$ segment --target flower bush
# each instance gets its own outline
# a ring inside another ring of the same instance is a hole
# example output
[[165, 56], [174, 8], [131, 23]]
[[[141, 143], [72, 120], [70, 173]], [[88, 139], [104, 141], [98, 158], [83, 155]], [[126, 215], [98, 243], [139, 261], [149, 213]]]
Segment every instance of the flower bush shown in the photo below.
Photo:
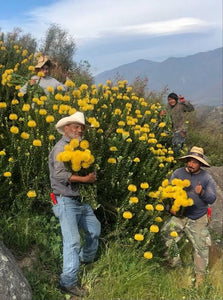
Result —
[[[82, 154], [88, 157], [88, 167], [94, 161], [97, 171], [97, 178], [96, 189], [92, 190], [92, 198], [96, 195], [94, 207], [99, 218], [103, 224], [104, 233], [120, 237], [136, 247], [142, 247], [145, 258], [150, 259], [155, 255], [151, 252], [158, 239], [159, 227], [167, 215], [161, 200], [166, 199], [168, 192], [172, 195], [167, 186], [162, 186], [162, 194], [159, 186], [170, 174], [176, 162], [171, 147], [170, 123], [164, 122], [159, 113], [162, 108], [159, 102], [154, 103], [154, 95], [152, 95], [153, 101], [139, 97], [134, 92], [125, 79], [115, 84], [108, 80], [106, 85], [101, 84], [89, 86], [82, 84], [77, 88], [72, 80], [67, 80], [64, 84], [68, 87], [65, 92], [60, 86], [55, 91], [49, 86], [47, 95], [36, 85], [24, 95], [19, 92], [20, 85], [33, 75], [33, 68], [35, 55], [29, 54], [15, 45], [5, 46], [2, 39], [0, 50], [0, 71], [2, 83], [0, 94], [1, 135], [0, 148], [1, 174], [1, 206], [2, 210], [14, 212], [27, 212], [35, 210], [39, 213], [43, 212], [47, 213], [50, 209], [50, 187], [48, 169], [48, 154], [57, 140], [61, 137], [55, 129], [56, 122], [63, 117], [74, 113], [78, 110], [84, 112], [87, 123], [91, 125], [85, 136], [85, 141], [82, 141], [83, 150]], [[59, 158], [63, 161], [72, 161], [72, 152], [76, 151], [73, 143], [70, 149], [66, 149]], [[6, 51], [10, 51], [14, 58], [9, 65]], [[79, 165], [72, 164], [73, 171], [79, 171]], [[174, 201], [173, 208], [178, 209], [181, 203]]]

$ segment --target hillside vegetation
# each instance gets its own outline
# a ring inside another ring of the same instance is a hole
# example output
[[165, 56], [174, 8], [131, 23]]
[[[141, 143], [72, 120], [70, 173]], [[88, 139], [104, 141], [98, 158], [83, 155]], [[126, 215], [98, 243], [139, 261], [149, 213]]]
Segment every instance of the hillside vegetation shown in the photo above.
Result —
[[[33, 53], [24, 48], [17, 40], [5, 41], [3, 35], [0, 41], [0, 71], [1, 81], [0, 94], [1, 134], [0, 147], [0, 209], [1, 213], [0, 228], [0, 237], [16, 257], [32, 287], [34, 300], [70, 299], [70, 295], [63, 295], [57, 287], [62, 266], [62, 240], [59, 223], [53, 214], [50, 199], [51, 190], [49, 181], [48, 154], [57, 140], [61, 137], [55, 128], [56, 122], [64, 116], [72, 114], [78, 110], [83, 111], [90, 127], [81, 143], [75, 146], [70, 145], [69, 151], [86, 150], [87, 164], [78, 166], [75, 172], [85, 172], [87, 168], [97, 170], [97, 183], [88, 187], [81, 186], [81, 191], [93, 208], [103, 228], [100, 240], [100, 248], [96, 262], [88, 268], [82, 265], [80, 275], [81, 283], [88, 285], [91, 293], [88, 299], [182, 299], [220, 299], [222, 288], [219, 283], [221, 276], [219, 269], [213, 268], [211, 274], [215, 274], [215, 284], [208, 276], [207, 283], [198, 291], [193, 288], [194, 277], [191, 259], [191, 247], [187, 240], [182, 241], [182, 254], [184, 258], [183, 271], [170, 271], [164, 260], [164, 245], [160, 233], [160, 229], [164, 221], [171, 217], [165, 208], [167, 204], [172, 206], [177, 198], [180, 207], [187, 204], [173, 193], [162, 195], [161, 191], [165, 189], [182, 191], [184, 185], [180, 182], [173, 186], [168, 179], [173, 170], [181, 165], [171, 146], [171, 123], [169, 119], [163, 120], [160, 116], [160, 112], [163, 108], [161, 93], [151, 93], [147, 98], [138, 95], [125, 79], [114, 83], [108, 80], [105, 84], [86, 84], [82, 82], [86, 76], [77, 77], [81, 74], [73, 70], [65, 82], [67, 90], [63, 90], [59, 87], [55, 92], [50, 86], [48, 96], [35, 85], [26, 96], [19, 92], [21, 85], [34, 74], [34, 67], [40, 53]], [[218, 152], [221, 146], [218, 135], [213, 135], [213, 141], [205, 135], [211, 127], [212, 119], [208, 120], [207, 127], [201, 127], [201, 121], [197, 115], [191, 116], [190, 127], [194, 129], [189, 133], [187, 143], [181, 154], [186, 153], [191, 142], [204, 147], [213, 164], [222, 164]], [[29, 264], [24, 263], [29, 257]], [[185, 284], [182, 290], [182, 280]]]

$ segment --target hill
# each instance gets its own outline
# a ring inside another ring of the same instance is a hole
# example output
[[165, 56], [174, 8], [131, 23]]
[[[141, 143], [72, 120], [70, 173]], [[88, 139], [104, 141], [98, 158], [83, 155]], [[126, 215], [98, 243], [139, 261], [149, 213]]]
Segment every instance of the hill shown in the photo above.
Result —
[[161, 91], [164, 87], [168, 87], [169, 91], [184, 95], [186, 99], [190, 99], [194, 104], [205, 105], [218, 106], [222, 104], [222, 52], [223, 48], [219, 48], [214, 50], [206, 52], [202, 52], [188, 56], [179, 58], [171, 57], [162, 62], [154, 62], [149, 60], [141, 59], [129, 64], [125, 64], [113, 69], [101, 73], [95, 76], [95, 80], [96, 84], [100, 83], [104, 83], [109, 79], [113, 81], [116, 81], [117, 76], [127, 80], [131, 84], [138, 76], [142, 79], [146, 77], [149, 79], [148, 84], [149, 91]]

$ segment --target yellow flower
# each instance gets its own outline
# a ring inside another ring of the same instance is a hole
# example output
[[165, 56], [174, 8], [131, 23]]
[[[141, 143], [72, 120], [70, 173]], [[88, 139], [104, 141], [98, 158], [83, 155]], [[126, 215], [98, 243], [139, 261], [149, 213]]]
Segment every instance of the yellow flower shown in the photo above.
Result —
[[35, 190], [31, 190], [27, 192], [27, 196], [30, 198], [33, 198], [37, 196]]
[[54, 92], [54, 88], [51, 86], [47, 86], [46, 91], [49, 93], [53, 93]]
[[14, 160], [11, 156], [8, 160], [9, 162], [13, 162]]
[[144, 236], [141, 234], [135, 234], [134, 237], [135, 240], [139, 241], [143, 241], [144, 240]]
[[28, 66], [28, 70], [31, 71], [35, 71], [35, 67], [33, 66]]
[[161, 217], [156, 217], [155, 220], [157, 222], [162, 222], [163, 221]]
[[80, 143], [80, 148], [84, 149], [88, 149], [89, 147], [89, 142], [86, 140], [82, 140]]
[[176, 238], [178, 235], [179, 234], [175, 231], [171, 231], [173, 232], [170, 232], [170, 236]]
[[138, 162], [140, 162], [140, 159], [137, 157], [132, 160], [137, 163]]
[[127, 219], [131, 219], [133, 216], [131, 212], [129, 211], [125, 211], [123, 214], [123, 218]]
[[49, 123], [55, 122], [53, 121], [55, 120], [54, 116], [50, 115], [49, 114], [46, 118], [46, 122]]
[[65, 85], [68, 87], [75, 87], [75, 83], [71, 80], [66, 80]]
[[160, 122], [158, 126], [161, 128], [165, 127], [166, 123], [165, 125], [165, 122], [161, 122], [161, 124]]
[[155, 208], [157, 211], [163, 211], [164, 210], [164, 206], [161, 204], [157, 204]]
[[78, 147], [79, 145], [79, 140], [77, 139], [72, 139], [70, 142], [70, 146], [74, 149]]
[[42, 144], [41, 140], [37, 139], [33, 140], [33, 146], [39, 147], [43, 145]]
[[19, 101], [17, 99], [13, 99], [11, 102], [12, 106], [13, 105], [19, 104]]
[[36, 122], [34, 120], [30, 120], [30, 122], [29, 120], [27, 124], [29, 128], [30, 126], [31, 128], [36, 127]]
[[29, 111], [30, 109], [30, 105], [28, 104], [24, 104], [22, 108], [22, 111]]
[[147, 189], [149, 186], [149, 184], [145, 182], [143, 183], [141, 183], [140, 186], [142, 189]]
[[137, 187], [135, 185], [131, 184], [128, 186], [128, 190], [131, 192], [136, 192], [137, 191]]
[[39, 112], [40, 115], [46, 115], [47, 114], [47, 110], [45, 109], [40, 109]]
[[150, 228], [150, 232], [156, 233], [159, 232], [159, 227], [156, 225], [151, 225]]
[[137, 197], [130, 197], [129, 202], [132, 203], [138, 203], [139, 201]]
[[0, 108], [6, 108], [7, 106], [8, 105], [4, 102], [0, 102]]
[[121, 110], [119, 109], [115, 109], [114, 114], [117, 115], [121, 115]]
[[17, 120], [18, 118], [17, 114], [10, 114], [9, 117], [10, 120]]
[[55, 140], [55, 136], [51, 134], [50, 136], [49, 134], [49, 140]]
[[44, 72], [40, 71], [37, 73], [38, 78], [39, 77], [44, 77], [45, 76]]
[[11, 126], [10, 131], [10, 132], [14, 134], [18, 134], [19, 132], [19, 128], [15, 126]]
[[152, 259], [153, 257], [153, 256], [152, 252], [148, 251], [146, 252], [144, 252], [144, 258], [148, 259]]
[[0, 151], [0, 156], [5, 156], [6, 154], [5, 150], [1, 150], [3, 151]]
[[20, 136], [21, 136], [22, 139], [29, 139], [29, 135], [30, 136], [28, 133], [24, 132], [22, 132]]
[[116, 158], [111, 158], [111, 157], [106, 161], [111, 164], [116, 164]]
[[11, 177], [12, 173], [11, 175], [11, 172], [4, 172], [3, 176], [6, 177]]
[[153, 211], [154, 209], [153, 205], [152, 204], [148, 204], [145, 206], [146, 210], [150, 210]]
[[111, 148], [110, 146], [110, 151], [113, 151], [114, 152], [118, 150], [117, 147], [113, 146]]

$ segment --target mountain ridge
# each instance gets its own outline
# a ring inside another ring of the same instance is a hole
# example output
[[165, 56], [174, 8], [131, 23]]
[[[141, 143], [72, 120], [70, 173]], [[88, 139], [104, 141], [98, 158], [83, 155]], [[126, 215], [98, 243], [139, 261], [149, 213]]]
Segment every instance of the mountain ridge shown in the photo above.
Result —
[[222, 105], [222, 53], [223, 47], [204, 52], [200, 52], [195, 54], [183, 57], [170, 57], [161, 62], [156, 62], [144, 59], [139, 59], [130, 63], [121, 65], [117, 67], [98, 74], [94, 76], [96, 84], [101, 83], [106, 83], [106, 80], [112, 80], [114, 83], [118, 76], [129, 81], [130, 85], [138, 76], [142, 79], [146, 77], [148, 78], [148, 86], [149, 90], [159, 92], [167, 87], [170, 92], [174, 91], [178, 94], [183, 94], [186, 99], [190, 99], [194, 104], [203, 105], [209, 105], [218, 106]]

